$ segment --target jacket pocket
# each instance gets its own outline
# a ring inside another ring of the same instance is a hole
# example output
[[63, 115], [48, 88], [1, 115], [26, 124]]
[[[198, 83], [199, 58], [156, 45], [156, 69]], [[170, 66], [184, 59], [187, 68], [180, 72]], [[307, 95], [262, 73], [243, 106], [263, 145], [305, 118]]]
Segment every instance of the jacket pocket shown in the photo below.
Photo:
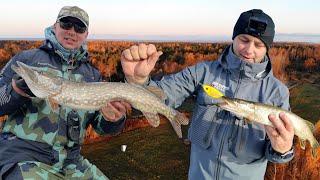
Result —
[[239, 163], [248, 163], [253, 162], [260, 159], [264, 156], [265, 152], [266, 145], [265, 136], [265, 132], [263, 126], [255, 123], [248, 123], [243, 120], [236, 117], [234, 117], [234, 119], [230, 134], [228, 141], [228, 146], [229, 150], [233, 156], [235, 161]]
[[192, 117], [191, 126], [189, 130], [189, 137], [192, 143], [198, 144], [199, 145], [204, 148], [208, 148], [211, 144], [212, 136], [216, 130], [218, 125], [214, 120], [216, 116], [218, 109], [216, 106], [209, 105], [207, 106], [196, 104], [195, 110]]

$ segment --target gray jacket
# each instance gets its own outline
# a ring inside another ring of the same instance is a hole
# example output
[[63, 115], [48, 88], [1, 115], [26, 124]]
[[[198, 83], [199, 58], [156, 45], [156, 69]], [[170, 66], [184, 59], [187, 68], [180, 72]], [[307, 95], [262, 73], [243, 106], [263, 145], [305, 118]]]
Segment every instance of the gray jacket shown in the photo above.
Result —
[[[189, 95], [196, 95], [196, 103], [192, 118], [188, 136], [192, 143], [189, 176], [190, 179], [263, 179], [266, 168], [267, 160], [274, 162], [286, 162], [292, 159], [293, 155], [282, 157], [273, 151], [270, 142], [265, 133], [264, 126], [256, 123], [248, 124], [240, 117], [234, 115], [215, 106], [215, 100], [207, 96], [202, 89], [201, 84], [212, 84], [228, 97], [238, 98], [272, 105], [280, 107], [284, 109], [289, 109], [289, 92], [286, 86], [273, 76], [270, 59], [266, 56], [262, 63], [256, 64], [246, 63], [235, 56], [229, 46], [218, 60], [199, 63], [194, 66], [185, 69], [179, 73], [163, 77], [160, 81], [151, 81], [149, 85], [156, 85], [163, 89], [167, 96], [166, 103], [173, 107], [178, 107]], [[209, 157], [205, 157], [206, 151], [210, 152]], [[204, 153], [197, 153], [194, 149], [198, 149]], [[209, 160], [209, 164], [204, 162]]]

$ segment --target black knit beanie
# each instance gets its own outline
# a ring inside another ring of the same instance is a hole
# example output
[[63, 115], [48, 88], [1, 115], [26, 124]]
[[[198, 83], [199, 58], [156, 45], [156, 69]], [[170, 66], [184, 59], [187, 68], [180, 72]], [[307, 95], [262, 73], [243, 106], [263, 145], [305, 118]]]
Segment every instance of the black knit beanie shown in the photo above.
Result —
[[273, 21], [272, 18], [259, 9], [253, 9], [242, 13], [235, 24], [232, 39], [233, 40], [237, 35], [242, 34], [246, 34], [251, 35], [258, 38], [262, 41], [263, 41], [267, 48], [268, 49], [269, 49], [273, 41], [275, 32], [275, 26]]

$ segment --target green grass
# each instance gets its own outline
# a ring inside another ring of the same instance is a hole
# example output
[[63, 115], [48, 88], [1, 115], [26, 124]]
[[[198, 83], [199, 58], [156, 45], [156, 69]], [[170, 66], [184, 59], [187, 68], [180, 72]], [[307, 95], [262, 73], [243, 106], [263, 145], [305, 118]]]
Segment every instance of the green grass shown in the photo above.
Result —
[[[162, 123], [158, 128], [149, 127], [128, 132], [115, 137], [108, 142], [100, 142], [86, 145], [83, 147], [82, 154], [93, 163], [111, 179], [186, 179], [189, 165], [189, 147], [183, 144], [181, 140], [176, 136], [169, 123]], [[126, 144], [127, 148], [126, 152], [122, 152], [120, 148], [122, 144]]]
[[315, 123], [319, 120], [320, 120], [320, 86], [318, 85], [305, 83], [301, 85], [297, 86], [290, 91], [290, 102], [292, 111], [303, 118], [312, 122]]
[[[187, 175], [189, 163], [189, 156], [190, 148], [182, 143], [176, 136], [169, 123], [165, 123], [156, 128], [148, 127], [120, 134], [107, 142], [100, 142], [86, 145], [83, 147], [82, 154], [98, 167], [101, 170], [111, 179], [187, 179]], [[309, 84], [303, 84], [292, 89], [290, 101], [292, 109], [292, 111], [300, 116], [313, 122], [320, 119], [320, 87]], [[188, 100], [179, 110], [186, 111], [190, 110], [194, 107]], [[126, 152], [121, 152], [120, 148], [122, 144], [126, 144], [128, 146]], [[186, 134], [186, 127], [183, 128], [184, 134]]]

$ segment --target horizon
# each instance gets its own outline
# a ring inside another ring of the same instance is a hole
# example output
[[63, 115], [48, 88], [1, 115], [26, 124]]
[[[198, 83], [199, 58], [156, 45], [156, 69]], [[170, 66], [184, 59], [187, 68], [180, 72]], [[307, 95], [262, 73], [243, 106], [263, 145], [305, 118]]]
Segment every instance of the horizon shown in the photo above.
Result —
[[[148, 42], [183, 42], [215, 43], [227, 43], [232, 42], [231, 36], [226, 36], [222, 35], [218, 36], [210, 35], [212, 36], [206, 35], [139, 35], [117, 34], [100, 34], [96, 35], [92, 34], [88, 36], [87, 41], [102, 40], [109, 41], [119, 41]], [[287, 34], [282, 33], [278, 34], [275, 34], [274, 42], [290, 42], [305, 43], [309, 43], [320, 44], [320, 34], [299, 34], [295, 33], [293, 34]], [[32, 40], [30, 41], [44, 40], [44, 36], [24, 37], [5, 37], [0, 35], [0, 41], [11, 40]]]

